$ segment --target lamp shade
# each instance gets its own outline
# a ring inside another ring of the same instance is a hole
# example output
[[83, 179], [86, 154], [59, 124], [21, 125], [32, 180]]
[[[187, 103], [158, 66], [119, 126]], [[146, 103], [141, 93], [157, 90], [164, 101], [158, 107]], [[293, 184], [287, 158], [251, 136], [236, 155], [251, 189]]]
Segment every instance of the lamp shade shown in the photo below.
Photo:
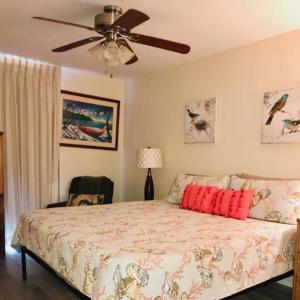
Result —
[[162, 166], [162, 153], [161, 149], [157, 148], [141, 148], [143, 149], [139, 149], [137, 155], [137, 167], [140, 168], [161, 168]]

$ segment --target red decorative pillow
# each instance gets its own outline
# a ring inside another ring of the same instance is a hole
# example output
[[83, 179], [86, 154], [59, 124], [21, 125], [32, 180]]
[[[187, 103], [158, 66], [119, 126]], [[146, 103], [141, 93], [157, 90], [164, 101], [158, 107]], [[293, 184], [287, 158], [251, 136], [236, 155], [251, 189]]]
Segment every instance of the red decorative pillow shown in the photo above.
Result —
[[214, 208], [213, 213], [217, 215], [244, 220], [247, 218], [248, 213], [255, 191], [253, 190], [227, 190], [221, 189], [218, 194]]
[[194, 185], [190, 188], [188, 204], [188, 208], [192, 210], [197, 210], [198, 206], [199, 206], [197, 202], [198, 200], [199, 202], [199, 196], [203, 194], [203, 189], [204, 191], [205, 187]]
[[206, 190], [204, 194], [203, 192], [203, 196], [201, 200], [200, 211], [205, 213], [212, 214], [214, 209], [215, 203], [219, 190], [217, 187], [206, 187]]
[[196, 185], [188, 184], [185, 188], [183, 196], [180, 204], [180, 208], [188, 209], [197, 211], [201, 212], [212, 213], [216, 197], [218, 192], [218, 188], [217, 187], [205, 186], [200, 186]]
[[[240, 201], [241, 197], [242, 196], [241, 191], [237, 190], [235, 191], [229, 191], [232, 192], [230, 201], [228, 209], [228, 217], [234, 218], [235, 214], [236, 211]], [[224, 192], [227, 193], [227, 192], [228, 191]]]
[[242, 220], [245, 220], [247, 217], [253, 198], [255, 194], [255, 190], [244, 190], [240, 191], [236, 191], [240, 193], [239, 196], [239, 200], [236, 207], [235, 211], [231, 213], [230, 217]]
[[180, 208], [193, 210], [205, 213], [218, 215], [243, 220], [247, 218], [248, 213], [255, 191], [253, 190], [230, 190], [220, 189], [216, 187], [206, 186], [200, 186], [189, 184], [185, 188], [183, 196], [180, 204]]
[[194, 210], [197, 206], [196, 198], [199, 197], [198, 194], [199, 190], [201, 191], [202, 186], [192, 185], [194, 184], [190, 184], [186, 185], [182, 199], [180, 205], [181, 208], [189, 209]]
[[230, 190], [220, 189], [216, 198], [215, 205], [213, 210], [213, 214], [222, 216], [227, 217], [229, 216], [229, 207], [233, 192], [234, 191]]

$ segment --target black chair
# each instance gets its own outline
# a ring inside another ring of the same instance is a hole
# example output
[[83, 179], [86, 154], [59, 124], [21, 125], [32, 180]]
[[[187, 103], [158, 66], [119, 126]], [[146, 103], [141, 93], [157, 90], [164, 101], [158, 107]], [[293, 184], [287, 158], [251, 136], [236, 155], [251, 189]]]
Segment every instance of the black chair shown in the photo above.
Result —
[[[108, 178], [104, 176], [99, 177], [85, 176], [79, 176], [81, 177], [76, 177], [72, 179], [69, 190], [69, 195], [72, 194], [104, 194], [104, 199], [103, 204], [111, 204], [112, 202], [114, 183]], [[65, 202], [60, 202], [47, 205], [47, 208], [61, 207], [65, 207], [68, 201], [63, 201]]]

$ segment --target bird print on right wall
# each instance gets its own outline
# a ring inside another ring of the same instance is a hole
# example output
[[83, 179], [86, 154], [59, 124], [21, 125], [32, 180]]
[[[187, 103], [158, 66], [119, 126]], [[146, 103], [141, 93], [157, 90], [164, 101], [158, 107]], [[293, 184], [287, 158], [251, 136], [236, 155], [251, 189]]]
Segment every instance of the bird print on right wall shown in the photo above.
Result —
[[289, 96], [288, 94], [284, 94], [273, 106], [270, 111], [270, 115], [266, 123], [266, 125], [270, 125], [273, 119], [275, 114], [281, 111], [281, 112], [285, 112], [282, 110], [286, 103]]
[[275, 91], [269, 92], [264, 94], [264, 114], [263, 118], [262, 139], [262, 143], [289, 143], [300, 142], [300, 88], [287, 89], [289, 90]]

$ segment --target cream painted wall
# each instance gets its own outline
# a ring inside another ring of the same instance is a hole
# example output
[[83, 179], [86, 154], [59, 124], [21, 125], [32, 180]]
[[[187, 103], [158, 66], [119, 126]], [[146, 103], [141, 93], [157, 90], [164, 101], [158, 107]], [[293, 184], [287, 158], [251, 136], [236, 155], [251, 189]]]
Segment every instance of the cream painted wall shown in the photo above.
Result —
[[[296, 31], [231, 50], [191, 63], [177, 66], [151, 74], [145, 74], [126, 82], [126, 99], [125, 164], [124, 168], [125, 180], [125, 200], [132, 200], [143, 199], [143, 188], [146, 175], [146, 170], [135, 168], [135, 157], [137, 148], [147, 146], [162, 147], [164, 155], [164, 168], [153, 171], [157, 199], [165, 196], [176, 174], [180, 172], [185, 172], [197, 174], [219, 174], [245, 172], [268, 176], [291, 177], [300, 178], [300, 144], [288, 144], [266, 145], [261, 144], [262, 101], [264, 92], [295, 87], [300, 87], [300, 31]], [[184, 144], [184, 103], [213, 96], [218, 97], [217, 141], [213, 144]]]
[[84, 71], [66, 68], [62, 68], [62, 81], [61, 85], [62, 89], [87, 94], [119, 100], [121, 101], [120, 118], [119, 145], [119, 151], [98, 150], [85, 148], [60, 147], [60, 196], [61, 200], [66, 199], [67, 192], [71, 179], [76, 176], [90, 175], [93, 176], [105, 175], [113, 180], [115, 185], [114, 192], [114, 202], [122, 201], [123, 189], [122, 172], [123, 152], [124, 116], [123, 110], [124, 88], [124, 84], [122, 80], [107, 78], [98, 74]]

